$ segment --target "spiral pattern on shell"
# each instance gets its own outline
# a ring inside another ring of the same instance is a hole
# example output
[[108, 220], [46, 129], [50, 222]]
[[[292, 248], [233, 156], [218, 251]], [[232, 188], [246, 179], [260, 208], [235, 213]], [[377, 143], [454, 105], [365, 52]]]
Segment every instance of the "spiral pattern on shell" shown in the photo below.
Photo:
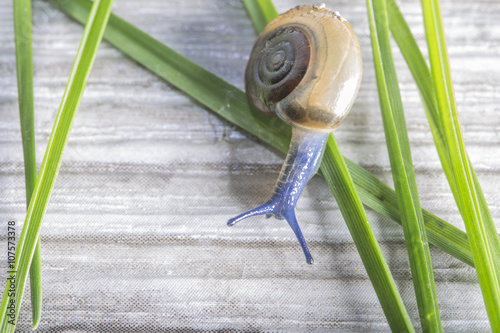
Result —
[[308, 40], [304, 33], [292, 27], [284, 27], [261, 39], [262, 43], [258, 44], [255, 48], [259, 50], [256, 59], [253, 64], [253, 75], [260, 96], [265, 104], [273, 104], [285, 98], [300, 83], [306, 72], [309, 65], [310, 55], [310, 45]]
[[255, 43], [245, 73], [245, 86], [248, 99], [258, 110], [271, 115], [275, 115], [295, 127], [314, 132], [328, 132], [338, 127], [349, 111], [355, 99], [361, 82], [362, 70], [361, 52], [357, 38], [349, 24], [338, 13], [320, 6], [299, 6], [280, 16], [268, 24]]

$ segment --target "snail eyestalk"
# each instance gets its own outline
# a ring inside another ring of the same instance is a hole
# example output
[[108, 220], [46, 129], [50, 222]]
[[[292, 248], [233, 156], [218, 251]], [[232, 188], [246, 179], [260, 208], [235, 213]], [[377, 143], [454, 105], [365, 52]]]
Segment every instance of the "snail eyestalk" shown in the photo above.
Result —
[[277, 116], [292, 126], [292, 138], [289, 151], [272, 195], [269, 201], [228, 221], [229, 226], [249, 217], [259, 215], [273, 216], [287, 221], [297, 237], [309, 264], [313, 261], [295, 215], [295, 205], [306, 183], [316, 172], [321, 160], [328, 134], [339, 126], [348, 113], [355, 99], [360, 85], [362, 73], [362, 63], [360, 47], [356, 36], [349, 24], [338, 13], [320, 6], [301, 6], [284, 13], [268, 24], [255, 43], [245, 72], [245, 86], [248, 99], [253, 106], [265, 114]]
[[319, 167], [325, 147], [328, 133], [322, 133], [308, 132], [293, 128], [289, 150], [277, 181], [271, 198], [264, 204], [237, 216], [229, 220], [227, 224], [231, 226], [249, 217], [260, 215], [273, 216], [280, 220], [286, 220], [295, 234], [305, 255], [308, 264], [313, 264], [313, 259], [308, 249], [305, 239], [299, 226], [295, 214], [295, 206], [306, 184], [309, 180], [317, 171]]

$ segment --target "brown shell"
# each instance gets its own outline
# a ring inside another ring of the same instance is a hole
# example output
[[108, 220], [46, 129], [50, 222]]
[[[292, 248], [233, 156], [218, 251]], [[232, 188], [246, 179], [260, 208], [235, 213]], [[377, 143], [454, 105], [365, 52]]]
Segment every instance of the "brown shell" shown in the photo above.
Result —
[[283, 14], [268, 24], [255, 43], [245, 73], [245, 81], [247, 96], [255, 107], [265, 113], [274, 114], [293, 126], [311, 131], [328, 132], [336, 128], [348, 114], [358, 92], [362, 75], [362, 63], [360, 47], [356, 36], [347, 21], [334, 11], [318, 6], [299, 6]]

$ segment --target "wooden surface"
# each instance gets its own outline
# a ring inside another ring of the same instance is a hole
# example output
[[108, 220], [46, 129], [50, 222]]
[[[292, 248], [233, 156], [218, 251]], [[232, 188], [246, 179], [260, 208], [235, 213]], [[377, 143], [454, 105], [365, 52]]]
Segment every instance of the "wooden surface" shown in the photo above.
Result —
[[[278, 174], [283, 156], [208, 111], [104, 42], [101, 46], [76, 118], [42, 228], [43, 310], [40, 331], [62, 332], [217, 331], [239, 331], [388, 332], [387, 322], [330, 190], [321, 178], [312, 179], [298, 204], [297, 216], [316, 264], [306, 265], [294, 235], [287, 224], [273, 219], [254, 218], [228, 229], [226, 219], [266, 201]], [[500, 171], [499, 137], [500, 67], [500, 3], [494, 1], [442, 0], [442, 10], [460, 119], [470, 157], [477, 172], [498, 228]], [[116, 0], [112, 11], [238, 87], [243, 88], [243, 72], [256, 34], [240, 0], [147, 1]], [[37, 156], [40, 163], [84, 28], [45, 1], [33, 0], [33, 39]], [[19, 233], [25, 216], [23, 164], [19, 126], [11, 1], [0, 1], [0, 266], [0, 277], [6, 277], [6, 221], [15, 220]], [[328, 7], [338, 11], [348, 20], [360, 39], [364, 62], [364, 76], [359, 96], [347, 120], [335, 133], [343, 153], [392, 186], [373, 70], [365, 1], [325, 1]], [[393, 45], [422, 206], [464, 230], [463, 224], [441, 169], [416, 88], [395, 43]], [[490, 330], [474, 270], [432, 246], [432, 257], [443, 327], [448, 332], [486, 332]], [[415, 326], [421, 329], [400, 226], [368, 209], [368, 214]], [[419, 0], [401, 1], [400, 6], [421, 47], [426, 48]], [[29, 330], [31, 318], [27, 292], [17, 327]], [[293, 0], [274, 0], [279, 13], [301, 3]]]

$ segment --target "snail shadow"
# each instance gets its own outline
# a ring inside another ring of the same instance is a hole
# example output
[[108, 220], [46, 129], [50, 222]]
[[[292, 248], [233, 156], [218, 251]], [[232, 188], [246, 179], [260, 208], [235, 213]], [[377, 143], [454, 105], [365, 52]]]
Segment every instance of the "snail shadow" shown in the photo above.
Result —
[[[221, 139], [225, 143], [227, 154], [227, 170], [229, 195], [234, 199], [235, 204], [244, 203], [243, 207], [244, 211], [265, 203], [270, 198], [286, 154], [266, 142], [275, 141], [272, 132], [279, 137], [286, 136], [290, 131], [290, 127], [276, 117], [265, 115], [250, 106], [245, 95], [235, 96], [232, 91], [228, 90], [222, 112], [231, 112], [232, 102], [237, 99], [244, 98], [251, 111], [250, 115], [256, 123], [265, 124], [270, 131], [264, 131], [260, 133], [262, 139], [240, 128], [230, 127], [225, 126]], [[243, 212], [235, 211], [227, 219], [231, 218]], [[222, 122], [226, 121], [222, 116], [216, 115]], [[243, 198], [252, 198], [252, 202]], [[287, 147], [290, 139], [285, 143]]]
[[[245, 133], [246, 138], [237, 142], [231, 142], [227, 144], [228, 158], [227, 170], [228, 182], [228, 194], [231, 198], [231, 206], [235, 211], [229, 212], [228, 220], [245, 211], [265, 203], [269, 199], [272, 194], [274, 186], [278, 177], [285, 154], [264, 143], [257, 138]], [[262, 216], [255, 216], [248, 223], [266, 218]], [[265, 145], [264, 149], [261, 144]]]

